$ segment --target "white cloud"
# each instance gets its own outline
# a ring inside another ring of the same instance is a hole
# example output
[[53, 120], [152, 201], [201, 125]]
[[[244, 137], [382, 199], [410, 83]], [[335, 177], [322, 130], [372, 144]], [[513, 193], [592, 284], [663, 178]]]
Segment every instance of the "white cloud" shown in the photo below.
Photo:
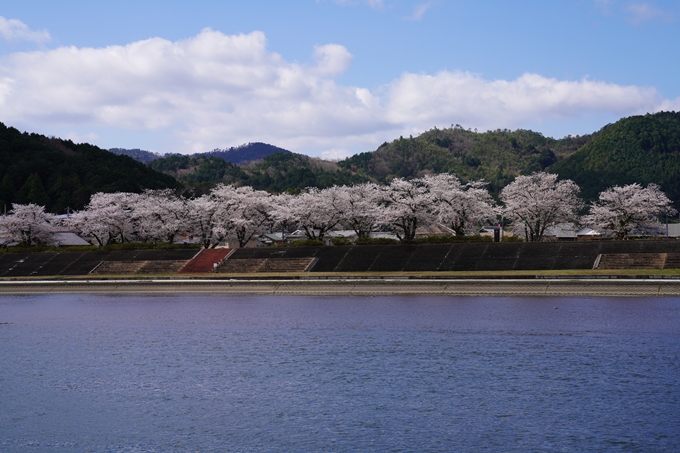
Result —
[[317, 73], [322, 76], [334, 76], [344, 73], [349, 67], [353, 57], [345, 47], [337, 44], [328, 44], [321, 46], [315, 46], [314, 55], [317, 61]]
[[674, 15], [671, 13], [663, 11], [657, 7], [649, 3], [632, 3], [625, 9], [629, 16], [628, 21], [634, 25], [638, 25], [644, 22], [653, 21], [669, 22], [674, 20]]
[[629, 23], [636, 26], [646, 22], [657, 22], [666, 23], [675, 21], [677, 18], [677, 12], [663, 10], [651, 2], [632, 2], [617, 6], [616, 0], [594, 0], [594, 5], [604, 16], [612, 16], [616, 14], [622, 14]]
[[349, 150], [345, 149], [328, 149], [321, 153], [320, 157], [326, 160], [335, 161], [342, 160], [355, 154]]
[[479, 76], [465, 72], [443, 72], [434, 75], [418, 74], [405, 74], [392, 83], [389, 92], [388, 114], [391, 122], [399, 124], [409, 123], [425, 127], [434, 125], [455, 123], [472, 124], [481, 129], [509, 128], [520, 127], [529, 122], [540, 122], [547, 118], [565, 119], [578, 116], [588, 112], [613, 112], [621, 115], [652, 110], [661, 102], [660, 94], [654, 89], [618, 85], [584, 79], [577, 81], [562, 81], [533, 74], [525, 74], [513, 81], [499, 80], [486, 80]]
[[85, 143], [96, 144], [100, 140], [100, 136], [96, 133], [92, 132], [83, 135], [73, 131], [70, 131], [63, 136], [59, 138], [61, 138], [73, 141], [75, 143]]
[[419, 21], [421, 20], [426, 11], [434, 5], [435, 1], [431, 1], [426, 3], [420, 4], [415, 6], [414, 11], [412, 15], [406, 18], [406, 20]]
[[[611, 114], [622, 116], [680, 106], [680, 99], [665, 101], [655, 89], [620, 85], [591, 80], [563, 81], [528, 73], [514, 80], [488, 80], [472, 73], [444, 71], [433, 75], [406, 73], [378, 90], [339, 84], [333, 79], [349, 68], [352, 57], [348, 50], [337, 43], [314, 47], [310, 64], [290, 62], [268, 50], [265, 35], [259, 32], [229, 36], [206, 28], [195, 37], [175, 42], [154, 38], [125, 45], [100, 48], [61, 47], [56, 49], [16, 53], [0, 58], [0, 120], [12, 126], [30, 125], [32, 131], [78, 131], [78, 138], [96, 130], [98, 135], [91, 138], [143, 134], [144, 138], [157, 137], [154, 148], [166, 152], [198, 152], [255, 141], [268, 142], [297, 152], [334, 157], [374, 149], [384, 141], [431, 128], [458, 123], [484, 129], [525, 127], [548, 120], [568, 120], [592, 114]], [[120, 143], [99, 143], [109, 148]]]
[[28, 26], [18, 19], [7, 19], [0, 15], [0, 37], [8, 41], [29, 41], [37, 43], [45, 43], [51, 39], [49, 34], [46, 30], [36, 31], [30, 30]]

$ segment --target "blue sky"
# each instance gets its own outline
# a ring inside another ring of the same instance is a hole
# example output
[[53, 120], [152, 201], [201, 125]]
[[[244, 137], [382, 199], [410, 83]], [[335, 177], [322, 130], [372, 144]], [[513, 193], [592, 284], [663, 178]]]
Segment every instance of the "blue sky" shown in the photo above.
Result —
[[529, 128], [554, 137], [592, 132], [624, 116], [662, 110], [680, 110], [680, 1], [569, 0], [557, 1], [491, 1], [323, 0], [226, 2], [222, 1], [120, 1], [114, 2], [25, 0], [0, 7], [0, 121], [20, 129], [91, 142], [103, 147], [143, 148], [161, 152], [200, 152], [259, 140], [311, 155], [336, 158], [376, 148], [382, 141], [454, 124], [479, 130]]

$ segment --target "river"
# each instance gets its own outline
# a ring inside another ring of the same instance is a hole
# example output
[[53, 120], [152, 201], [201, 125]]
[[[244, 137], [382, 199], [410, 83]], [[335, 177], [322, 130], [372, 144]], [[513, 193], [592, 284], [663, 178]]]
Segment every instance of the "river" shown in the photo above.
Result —
[[367, 297], [310, 297], [195, 295], [173, 294], [160, 296], [52, 295], [0, 297], [0, 451], [5, 452], [589, 452], [647, 452], [680, 451], [680, 298], [657, 298]]

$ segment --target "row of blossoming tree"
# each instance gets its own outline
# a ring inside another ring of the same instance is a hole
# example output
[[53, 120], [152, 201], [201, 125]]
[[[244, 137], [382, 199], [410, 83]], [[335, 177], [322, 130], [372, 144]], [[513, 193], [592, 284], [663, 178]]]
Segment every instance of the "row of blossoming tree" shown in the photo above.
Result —
[[430, 175], [410, 180], [396, 178], [385, 186], [370, 183], [321, 189], [309, 188], [297, 195], [283, 194], [275, 195], [245, 187], [219, 185], [206, 195], [191, 199], [183, 198], [170, 190], [148, 191], [141, 194], [127, 193], [100, 193], [93, 195], [86, 208], [64, 219], [45, 212], [43, 207], [34, 205], [14, 205], [11, 213], [0, 218], [0, 227], [17, 241], [29, 245], [35, 242], [49, 243], [56, 226], [67, 227], [93, 239], [100, 245], [115, 242], [173, 241], [180, 233], [197, 237], [205, 248], [214, 247], [225, 240], [236, 241], [242, 247], [254, 237], [267, 231], [297, 229], [303, 230], [309, 239], [323, 239], [329, 231], [339, 228], [353, 229], [361, 239], [376, 231], [390, 231], [403, 241], [414, 240], [417, 227], [441, 223], [461, 235], [475, 234], [483, 224], [496, 223], [498, 216], [511, 220], [515, 234], [529, 241], [540, 241], [551, 224], [566, 222], [584, 224], [601, 229], [607, 229], [620, 238], [627, 238], [632, 231], [656, 228], [659, 215], [675, 213], [669, 200], [657, 185], [650, 184], [645, 188], [638, 184], [610, 188], [600, 194], [599, 199], [589, 206], [589, 214], [579, 217], [586, 205], [579, 197], [579, 187], [571, 180], [558, 180], [556, 175], [541, 172], [518, 177], [501, 191], [501, 205], [496, 205], [483, 181], [462, 182], [452, 174]]

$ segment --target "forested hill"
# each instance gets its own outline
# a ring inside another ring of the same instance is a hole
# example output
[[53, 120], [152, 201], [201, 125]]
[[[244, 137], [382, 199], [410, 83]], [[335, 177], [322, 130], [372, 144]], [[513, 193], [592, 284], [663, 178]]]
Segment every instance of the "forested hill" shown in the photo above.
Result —
[[165, 157], [166, 156], [154, 152], [136, 149], [112, 148], [108, 150], [117, 155], [124, 155], [132, 158], [139, 162], [148, 163], [154, 160]]
[[210, 152], [204, 154], [220, 158], [226, 161], [239, 165], [260, 160], [274, 153], [279, 153], [290, 154], [290, 151], [269, 144], [258, 142], [241, 145], [237, 147], [233, 147], [226, 149], [216, 149]]
[[152, 161], [149, 165], [156, 170], [170, 175], [191, 186], [199, 193], [218, 183], [248, 185], [259, 190], [267, 190], [271, 192], [295, 192], [306, 187], [316, 187], [323, 188], [335, 185], [345, 185], [368, 180], [368, 178], [341, 168], [335, 163], [313, 158], [303, 155], [287, 152], [269, 154], [261, 160], [240, 166], [217, 157], [203, 154], [190, 156], [184, 155], [170, 155], [165, 158]]
[[[267, 152], [281, 148], [256, 142], [241, 147], [190, 156], [172, 155], [154, 159], [146, 165], [122, 155], [115, 155], [90, 144], [80, 144], [35, 134], [21, 133], [0, 123], [0, 210], [4, 204], [33, 202], [47, 206], [48, 211], [60, 213], [68, 207], [82, 209], [92, 193], [120, 191], [138, 192], [146, 188], [179, 187], [179, 181], [191, 186], [198, 195], [218, 183], [245, 185], [273, 192], [295, 192], [309, 186], [322, 188], [368, 181], [388, 182], [395, 177], [413, 178], [430, 173], [453, 172], [463, 180], [484, 179], [489, 182], [489, 189], [495, 195], [517, 175], [542, 170], [557, 173], [561, 178], [572, 179], [582, 188], [582, 195], [589, 200], [596, 198], [599, 192], [614, 185], [657, 183], [680, 208], [680, 113], [663, 112], [657, 114], [625, 118], [593, 134], [553, 139], [529, 130], [499, 130], [480, 133], [457, 126], [445, 129], [432, 129], [416, 137], [400, 138], [382, 145], [375, 151], [358, 154], [342, 161], [334, 163], [282, 150], [252, 161], [253, 149]], [[242, 165], [224, 160], [228, 154]], [[244, 156], [248, 162], [238, 160]]]
[[[275, 153], [279, 153], [290, 154], [291, 152], [282, 148], [264, 143], [256, 142], [226, 149], [215, 149], [212, 151], [204, 153], [197, 153], [189, 156], [195, 158], [208, 158], [212, 156], [237, 165], [241, 165], [261, 160], [265, 157]], [[174, 162], [173, 156], [177, 156], [177, 154], [163, 154], [137, 149], [112, 148], [108, 151], [118, 155], [125, 155], [143, 163], [149, 163], [156, 160], [160, 160], [169, 159]], [[164, 163], [158, 163], [157, 166], [164, 166]]]
[[48, 212], [63, 213], [67, 208], [80, 209], [88, 202], [91, 195], [97, 192], [113, 192], [118, 191], [139, 192], [146, 188], [158, 189], [179, 187], [179, 183], [173, 178], [157, 172], [145, 165], [125, 156], [119, 156], [89, 144], [75, 144], [71, 141], [52, 138], [37, 134], [21, 133], [17, 129], [0, 124], [0, 209], [11, 209], [11, 203], [34, 203], [46, 206]]
[[595, 199], [600, 191], [614, 185], [624, 185], [636, 182], [645, 185], [649, 183], [659, 184], [664, 192], [675, 202], [676, 206], [680, 204], [680, 113], [670, 112], [659, 113], [625, 118], [604, 127], [596, 135], [594, 139], [573, 155], [550, 167], [550, 171], [556, 173], [562, 178], [572, 179], [581, 187], [583, 196], [588, 199]]
[[499, 130], [480, 133], [457, 126], [446, 129], [432, 129], [416, 137], [400, 138], [389, 143], [384, 143], [375, 151], [358, 154], [339, 162], [339, 166], [380, 182], [386, 182], [395, 177], [413, 178], [428, 173], [453, 172], [463, 180], [484, 179], [489, 182], [491, 192], [496, 194], [519, 174], [527, 174], [545, 169], [557, 162], [573, 154], [582, 146], [592, 139], [591, 135], [568, 137], [557, 140], [529, 130]]

